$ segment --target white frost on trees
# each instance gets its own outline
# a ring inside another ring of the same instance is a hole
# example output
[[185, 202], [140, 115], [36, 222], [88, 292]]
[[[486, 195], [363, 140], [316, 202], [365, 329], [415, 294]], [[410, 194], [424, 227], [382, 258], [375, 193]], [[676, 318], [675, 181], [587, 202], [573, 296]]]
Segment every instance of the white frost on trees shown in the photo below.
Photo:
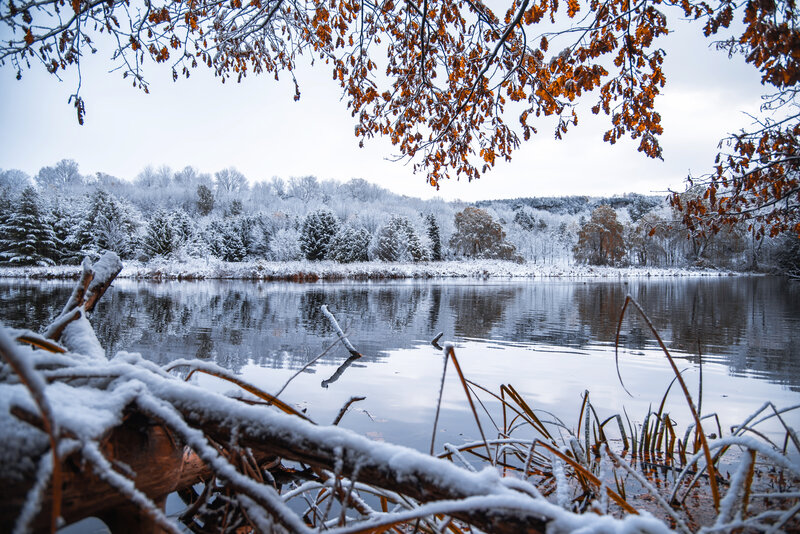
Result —
[[342, 263], [363, 262], [368, 261], [369, 246], [372, 238], [368, 231], [363, 228], [355, 228], [349, 225], [345, 225], [339, 231], [331, 240], [328, 247], [327, 259]]
[[303, 223], [300, 238], [300, 249], [306, 259], [314, 261], [327, 259], [328, 247], [331, 241], [336, 234], [339, 228], [339, 222], [333, 213], [327, 210], [318, 210], [307, 215]]
[[392, 216], [389, 221], [380, 229], [375, 237], [372, 250], [373, 257], [382, 261], [395, 262], [413, 262], [426, 261], [430, 259], [429, 251], [423, 245], [416, 231], [406, 217]]
[[23, 190], [17, 203], [0, 227], [0, 262], [13, 265], [35, 265], [44, 266], [53, 265], [58, 256], [55, 234], [40, 206], [39, 197], [35, 189], [29, 186]]

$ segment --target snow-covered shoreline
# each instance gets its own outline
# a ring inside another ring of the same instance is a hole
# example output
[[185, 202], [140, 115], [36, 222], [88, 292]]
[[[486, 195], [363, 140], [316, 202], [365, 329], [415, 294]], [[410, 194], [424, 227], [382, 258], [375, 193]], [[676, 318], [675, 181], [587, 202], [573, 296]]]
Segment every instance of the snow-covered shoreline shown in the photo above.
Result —
[[[741, 273], [719, 270], [679, 268], [619, 267], [577, 265], [545, 265], [529, 263], [523, 264], [497, 260], [484, 260], [402, 263], [370, 262], [343, 264], [329, 261], [315, 262], [302, 261], [286, 262], [253, 261], [232, 263], [213, 259], [192, 261], [159, 260], [146, 263], [136, 262], [126, 262], [118, 278], [152, 280], [207, 280], [219, 279], [311, 282], [315, 281], [462, 278], [627, 278], [650, 277], [708, 277], [733, 276]], [[52, 266], [48, 267], [0, 267], [0, 278], [55, 279], [77, 279], [80, 272], [80, 266]]]

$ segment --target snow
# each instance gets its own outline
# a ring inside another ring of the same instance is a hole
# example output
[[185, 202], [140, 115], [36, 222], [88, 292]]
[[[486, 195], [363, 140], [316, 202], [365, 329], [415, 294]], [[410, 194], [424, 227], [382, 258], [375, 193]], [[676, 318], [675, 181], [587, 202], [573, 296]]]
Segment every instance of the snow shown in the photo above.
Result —
[[122, 263], [117, 254], [110, 252], [106, 252], [99, 260], [92, 265], [92, 269], [95, 274], [88, 288], [90, 293], [97, 288], [109, 283], [114, 277], [123, 267]]
[[95, 359], [105, 359], [105, 351], [96, 336], [96, 335], [83, 310], [78, 310], [79, 318], [71, 322], [66, 326], [62, 334], [61, 339], [62, 344], [73, 352], [86, 355]]
[[[706, 269], [623, 267], [605, 267], [582, 265], [547, 265], [531, 263], [520, 263], [498, 260], [471, 260], [459, 261], [394, 263], [375, 261], [343, 264], [330, 261], [266, 261], [226, 262], [214, 258], [190, 259], [182, 261], [157, 258], [147, 263], [132, 261], [126, 262], [118, 278], [167, 280], [219, 279], [286, 280], [298, 281], [337, 280], [426, 279], [433, 278], [544, 278], [555, 277], [578, 278], [686, 277], [704, 277], [733, 276], [734, 272]], [[51, 266], [47, 267], [0, 267], [0, 277], [15, 278], [70, 279], [79, 277], [80, 266]]]

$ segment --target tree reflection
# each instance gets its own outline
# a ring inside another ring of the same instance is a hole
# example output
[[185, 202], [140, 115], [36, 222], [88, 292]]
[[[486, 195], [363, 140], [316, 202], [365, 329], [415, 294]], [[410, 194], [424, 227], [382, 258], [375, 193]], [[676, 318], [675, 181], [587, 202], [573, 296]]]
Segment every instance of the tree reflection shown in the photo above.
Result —
[[518, 295], [522, 287], [470, 286], [460, 287], [448, 295], [448, 304], [453, 313], [455, 322], [453, 331], [455, 335], [469, 338], [488, 339], [494, 327], [500, 323], [507, 305]]
[[[518, 344], [525, 349], [559, 350], [567, 347], [585, 350], [614, 343], [620, 310], [626, 295], [631, 294], [641, 304], [674, 355], [696, 363], [701, 352], [704, 360], [726, 364], [732, 374], [754, 376], [800, 389], [800, 284], [770, 277], [601, 281], [440, 282], [290, 284], [238, 282], [182, 282], [159, 284], [118, 281], [99, 305], [91, 321], [109, 356], [121, 350], [143, 353], [144, 357], [163, 364], [178, 358], [202, 358], [237, 371], [250, 362], [265, 367], [299, 369], [323, 351], [336, 337], [320, 306], [327, 303], [366, 362], [379, 362], [394, 350], [427, 344], [439, 330], [448, 340], [481, 339]], [[0, 280], [0, 314], [7, 326], [40, 330], [57, 314], [71, 293], [72, 283], [50, 282], [36, 283]], [[621, 346], [632, 351], [658, 350], [653, 336], [637, 313], [629, 313], [622, 323]], [[336, 347], [321, 359], [328, 364], [345, 361], [342, 349]]]

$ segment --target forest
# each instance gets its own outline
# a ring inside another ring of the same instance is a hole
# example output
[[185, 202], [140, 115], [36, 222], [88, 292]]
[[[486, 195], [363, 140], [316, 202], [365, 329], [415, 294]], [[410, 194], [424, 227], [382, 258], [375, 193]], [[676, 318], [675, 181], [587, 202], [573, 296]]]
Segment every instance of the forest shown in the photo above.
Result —
[[[113, 251], [125, 260], [145, 263], [161, 256], [183, 261], [214, 257], [227, 262], [262, 260], [279, 262], [299, 260], [340, 262], [419, 262], [473, 259], [497, 259], [538, 264], [661, 267], [694, 267], [743, 271], [800, 273], [800, 241], [791, 229], [774, 237], [761, 235], [743, 222], [712, 231], [687, 227], [667, 196], [632, 194], [605, 198], [581, 196], [487, 200], [473, 204], [403, 197], [358, 177], [345, 183], [309, 176], [253, 181], [233, 167], [206, 174], [189, 165], [178, 171], [165, 166], [147, 166], [136, 176], [123, 179], [100, 172], [83, 174], [77, 162], [65, 158], [51, 166], [43, 166], [34, 177], [16, 169], [0, 170], [0, 263], [7, 266], [79, 264], [85, 256], [96, 260], [105, 251]], [[688, 189], [682, 196], [686, 202], [702, 199], [702, 190]]]

